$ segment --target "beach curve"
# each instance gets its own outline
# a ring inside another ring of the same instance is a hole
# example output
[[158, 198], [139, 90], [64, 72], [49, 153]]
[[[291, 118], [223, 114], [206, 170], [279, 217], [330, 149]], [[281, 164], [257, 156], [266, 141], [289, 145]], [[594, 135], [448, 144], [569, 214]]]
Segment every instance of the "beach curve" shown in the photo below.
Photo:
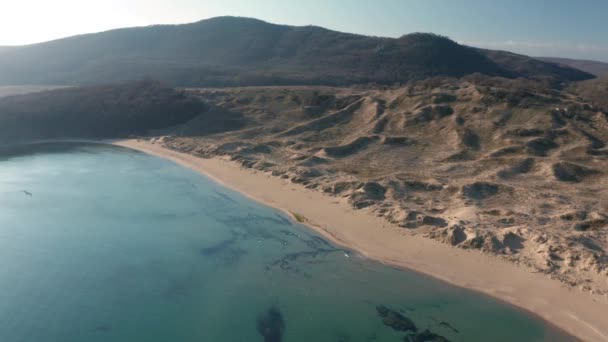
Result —
[[567, 287], [543, 274], [535, 273], [494, 256], [475, 251], [458, 249], [421, 236], [408, 234], [404, 229], [393, 225], [363, 210], [356, 210], [344, 201], [287, 181], [263, 172], [244, 168], [230, 160], [217, 158], [205, 159], [172, 150], [150, 141], [138, 139], [129, 139], [104, 142], [167, 159], [203, 174], [222, 185], [237, 191], [252, 199], [283, 211], [295, 220], [304, 224], [335, 243], [357, 252], [366, 257], [389, 265], [416, 271], [451, 284], [485, 294], [531, 313], [583, 341], [608, 341], [608, 298]]

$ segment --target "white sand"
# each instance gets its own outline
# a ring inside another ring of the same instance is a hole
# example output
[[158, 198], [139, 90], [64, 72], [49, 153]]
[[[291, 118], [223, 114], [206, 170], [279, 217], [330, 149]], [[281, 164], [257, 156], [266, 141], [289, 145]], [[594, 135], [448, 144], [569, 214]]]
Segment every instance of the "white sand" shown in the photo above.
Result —
[[567, 287], [543, 274], [532, 273], [528, 270], [494, 256], [483, 254], [477, 251], [461, 250], [423, 237], [410, 235], [404, 229], [394, 226], [364, 210], [353, 210], [348, 203], [261, 172], [240, 167], [237, 163], [220, 159], [203, 159], [167, 149], [159, 145], [140, 140], [126, 140], [113, 143], [168, 159], [204, 174], [224, 185], [240, 192], [256, 200], [290, 213], [296, 213], [307, 218], [310, 227], [337, 243], [381, 262], [418, 271], [458, 286], [478, 291], [509, 303], [538, 315], [552, 324], [585, 341], [608, 341], [608, 299]]

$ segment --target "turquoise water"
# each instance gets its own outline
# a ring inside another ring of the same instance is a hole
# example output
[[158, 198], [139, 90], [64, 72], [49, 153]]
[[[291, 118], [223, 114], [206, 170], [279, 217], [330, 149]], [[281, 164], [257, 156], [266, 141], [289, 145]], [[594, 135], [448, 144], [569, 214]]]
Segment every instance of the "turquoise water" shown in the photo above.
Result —
[[334, 246], [275, 210], [256, 203], [193, 172], [167, 161], [137, 152], [108, 146], [45, 145], [0, 156], [0, 341], [16, 342], [125, 341], [317, 341], [401, 341], [413, 331], [398, 331], [384, 324], [377, 307], [384, 305], [396, 321], [414, 323], [419, 334], [426, 329], [451, 341], [567, 341], [571, 340], [540, 320], [491, 299], [411, 272], [398, 270], [369, 261]]

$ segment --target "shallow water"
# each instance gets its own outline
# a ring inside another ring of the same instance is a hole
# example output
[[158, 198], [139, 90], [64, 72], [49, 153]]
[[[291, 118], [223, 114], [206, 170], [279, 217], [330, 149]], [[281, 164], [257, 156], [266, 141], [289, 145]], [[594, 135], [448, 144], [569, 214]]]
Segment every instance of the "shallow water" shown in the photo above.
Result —
[[411, 332], [395, 330], [384, 324], [376, 307], [383, 305], [414, 322], [419, 333], [427, 329], [452, 341], [571, 341], [567, 337], [534, 317], [486, 297], [417, 274], [380, 265], [334, 246], [275, 210], [261, 205], [171, 162], [129, 150], [106, 146], [46, 145], [0, 154], [0, 341], [90, 341], [307, 341], [378, 341], [400, 341]]

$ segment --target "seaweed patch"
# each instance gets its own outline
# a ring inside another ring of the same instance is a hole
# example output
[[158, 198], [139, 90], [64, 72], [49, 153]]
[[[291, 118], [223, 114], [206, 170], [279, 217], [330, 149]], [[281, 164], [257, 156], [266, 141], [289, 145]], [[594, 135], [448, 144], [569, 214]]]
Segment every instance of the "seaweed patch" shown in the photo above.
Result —
[[271, 307], [265, 312], [258, 316], [257, 321], [257, 330], [259, 334], [263, 337], [265, 342], [281, 342], [282, 340], [285, 327], [284, 319], [280, 311], [275, 307]]
[[377, 314], [381, 317], [383, 324], [397, 331], [409, 331], [416, 332], [417, 328], [414, 322], [400, 313], [394, 310], [392, 310], [383, 305], [380, 305], [376, 307]]
[[455, 333], [459, 333], [459, 330], [457, 329], [447, 322], [443, 321], [439, 321], [439, 320], [432, 316], [429, 316], [439, 327], [447, 329]]
[[235, 235], [234, 232], [232, 237], [228, 239], [226, 239], [214, 245], [207, 247], [202, 248], [200, 251], [201, 254], [205, 256], [214, 256], [224, 251], [232, 246], [237, 240], [236, 233]]
[[232, 198], [226, 194], [216, 190], [214, 190], [213, 193], [222, 198], [226, 200], [227, 201], [235, 203], [237, 202]]
[[423, 332], [415, 334], [411, 334], [404, 337], [403, 341], [406, 342], [450, 342], [450, 340], [440, 335], [434, 333], [427, 329], [426, 328]]
[[321, 249], [319, 250], [290, 253], [275, 261], [266, 266], [267, 271], [277, 266], [281, 269], [288, 272], [298, 273], [302, 273], [298, 267], [294, 265], [294, 262], [298, 261], [301, 259], [308, 259], [310, 265], [310, 259], [315, 259], [321, 256], [324, 256], [331, 253], [344, 251], [340, 249]]
[[217, 244], [202, 248], [200, 251], [200, 254], [207, 257], [213, 257], [218, 259], [229, 265], [237, 263], [247, 252], [243, 249], [234, 247], [234, 245], [238, 240], [241, 235], [237, 231], [232, 231], [232, 237], [219, 242]]

